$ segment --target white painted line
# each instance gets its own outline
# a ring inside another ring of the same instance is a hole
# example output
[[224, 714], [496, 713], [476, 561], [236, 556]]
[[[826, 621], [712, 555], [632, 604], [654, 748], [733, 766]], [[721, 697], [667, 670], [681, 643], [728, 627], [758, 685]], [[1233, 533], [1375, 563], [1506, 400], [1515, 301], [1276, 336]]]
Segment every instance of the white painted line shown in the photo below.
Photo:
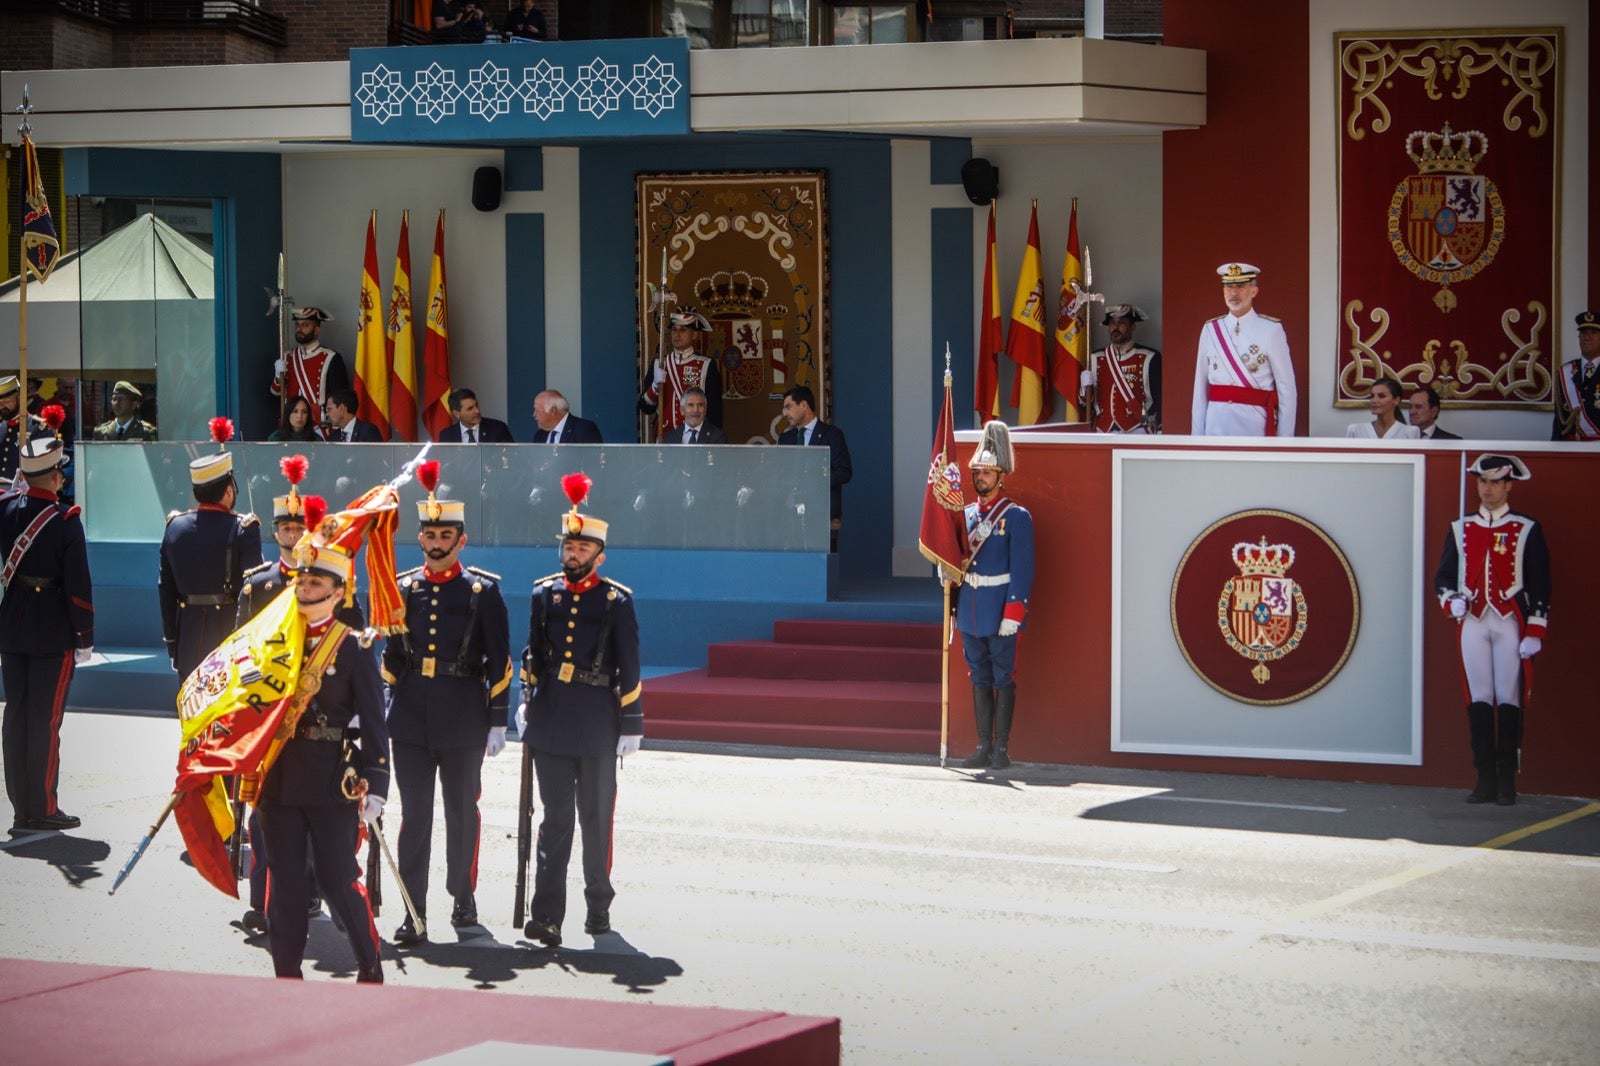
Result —
[[890, 844], [870, 841], [859, 842], [769, 834], [741, 833], [686, 829], [668, 826], [653, 826], [635, 823], [617, 828], [647, 836], [679, 836], [808, 847], [944, 857], [966, 860], [992, 860], [1163, 874], [1177, 873], [1180, 868], [1175, 866], [1038, 856], [1004, 852], [989, 852]]
[[28, 830], [22, 834], [0, 844], [0, 852], [11, 848], [32, 843], [44, 839], [63, 835], [60, 831], [48, 830], [44, 831]]
[[1304, 811], [1322, 813], [1347, 813], [1345, 808], [1249, 801], [1166, 795], [1154, 795], [1146, 798], [1164, 801], [1266, 808]]

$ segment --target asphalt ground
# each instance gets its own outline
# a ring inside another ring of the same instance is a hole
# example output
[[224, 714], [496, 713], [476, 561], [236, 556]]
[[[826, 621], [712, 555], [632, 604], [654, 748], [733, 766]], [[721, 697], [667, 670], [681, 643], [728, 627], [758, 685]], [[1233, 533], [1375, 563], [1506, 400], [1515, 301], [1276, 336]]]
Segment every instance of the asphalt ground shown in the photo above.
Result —
[[[913, 758], [649, 742], [620, 772], [611, 934], [584, 936], [578, 855], [562, 949], [544, 950], [511, 926], [519, 746], [485, 763], [478, 904], [483, 927], [451, 929], [441, 860], [434, 863], [431, 942], [411, 951], [384, 947], [390, 985], [485, 989], [516, 1011], [519, 994], [776, 1010], [841, 1017], [846, 1063], [1495, 1063], [1600, 1063], [1600, 803], [1533, 796], [1510, 808], [1462, 803], [1472, 772], [1452, 790], [1232, 776], [1025, 765], [989, 780]], [[169, 823], [115, 898], [105, 890], [167, 797], [176, 753], [175, 719], [71, 712], [63, 725], [61, 806], [84, 819], [80, 830], [0, 842], [0, 955], [270, 977], [265, 938], [248, 938], [239, 923], [244, 906], [220, 894], [180, 861], [181, 837]], [[307, 980], [353, 980], [354, 958], [327, 917], [311, 923]], [[380, 932], [390, 936], [403, 914], [387, 872]], [[404, 808], [393, 795], [385, 821], [393, 835]]]

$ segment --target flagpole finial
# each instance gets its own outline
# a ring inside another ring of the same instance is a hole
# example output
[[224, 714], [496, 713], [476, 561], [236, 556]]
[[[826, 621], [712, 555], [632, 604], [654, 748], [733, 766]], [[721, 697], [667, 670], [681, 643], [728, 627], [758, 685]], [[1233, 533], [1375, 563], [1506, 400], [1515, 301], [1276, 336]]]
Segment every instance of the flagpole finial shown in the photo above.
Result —
[[948, 389], [953, 385], [952, 361], [952, 355], [949, 342], [947, 340], [945, 350], [945, 364], [943, 385]]
[[30, 117], [34, 110], [31, 104], [29, 85], [25, 82], [22, 92], [22, 103], [15, 108], [16, 112], [22, 116], [17, 128], [19, 136], [26, 136], [32, 132]]

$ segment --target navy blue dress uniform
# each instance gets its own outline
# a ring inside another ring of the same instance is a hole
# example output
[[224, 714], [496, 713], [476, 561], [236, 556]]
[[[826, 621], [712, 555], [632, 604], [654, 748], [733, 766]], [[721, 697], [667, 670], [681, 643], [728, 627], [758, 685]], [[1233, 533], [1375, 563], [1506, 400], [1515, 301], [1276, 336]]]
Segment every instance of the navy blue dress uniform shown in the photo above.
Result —
[[[0, 376], [0, 483], [9, 485], [18, 473], [21, 444], [21, 423], [22, 416], [20, 380], [14, 375]], [[30, 414], [28, 418], [28, 438], [50, 438], [53, 433], [42, 419]]]
[[978, 746], [973, 756], [962, 763], [969, 768], [994, 767], [1002, 770], [1010, 765], [1008, 746], [1015, 705], [1015, 668], [1019, 632], [1025, 620], [1034, 572], [1034, 538], [1030, 513], [1003, 493], [1003, 475], [1014, 471], [1014, 457], [1006, 424], [992, 421], [985, 426], [983, 439], [969, 463], [969, 470], [993, 473], [993, 488], [965, 509], [970, 561], [956, 600], [956, 628], [961, 632], [963, 650], [972, 685]]
[[[522, 680], [527, 701], [519, 725], [524, 743], [531, 744], [543, 814], [537, 837], [534, 895], [525, 934], [549, 946], [559, 945], [567, 901], [567, 872], [576, 821], [581, 831], [587, 914], [584, 931], [597, 935], [609, 931], [609, 908], [615, 895], [610, 876], [618, 755], [636, 749], [644, 728], [638, 626], [631, 590], [590, 570], [572, 581], [568, 571], [538, 580], [533, 587], [528, 642], [522, 654]], [[604, 547], [608, 524], [574, 509], [564, 519], [563, 540], [586, 540]]]
[[[358, 962], [358, 982], [381, 982], [380, 943], [356, 860], [360, 808], [345, 788], [346, 767], [353, 767], [366, 782], [368, 795], [385, 799], [389, 782], [389, 738], [384, 718], [382, 684], [375, 654], [348, 628], [331, 616], [306, 626], [306, 655], [308, 663], [324, 640], [340, 640], [312, 698], [262, 783], [255, 806], [266, 848], [268, 868], [267, 914], [270, 948], [277, 977], [299, 978], [308, 933], [310, 889], [306, 875], [308, 857], [313, 858], [326, 902], [348, 938]], [[346, 585], [351, 579], [351, 558], [335, 545], [319, 545], [302, 557], [302, 571], [327, 573]]]
[[1552, 588], [1551, 564], [1547, 545], [1539, 522], [1509, 509], [1511, 483], [1532, 478], [1525, 464], [1516, 456], [1484, 454], [1468, 470], [1477, 477], [1481, 504], [1477, 512], [1452, 522], [1433, 581], [1442, 610], [1461, 623], [1459, 642], [1468, 699], [1468, 721], [1477, 783], [1467, 802], [1514, 805], [1528, 684], [1524, 662], [1542, 649]]
[[1575, 316], [1581, 356], [1562, 363], [1556, 379], [1552, 440], [1600, 441], [1600, 312], [1585, 311]]
[[[259, 523], [255, 514], [237, 514], [223, 502], [201, 502], [194, 510], [170, 513], [160, 549], [159, 595], [164, 639], [171, 661], [181, 677], [187, 677], [234, 629], [238, 596], [244, 584], [244, 574], [263, 563]], [[224, 481], [232, 482], [232, 456], [225, 451], [198, 459], [190, 464], [191, 481], [198, 497]]]
[[0, 604], [0, 659], [5, 689], [3, 744], [7, 792], [14, 811], [13, 829], [67, 829], [81, 823], [58, 808], [59, 733], [77, 650], [87, 651], [94, 643], [93, 599], [85, 536], [77, 508], [59, 504], [55, 489], [65, 454], [60, 441], [49, 435], [29, 441], [20, 465], [30, 484], [26, 493], [11, 495], [0, 504], [0, 553], [6, 582]]
[[[475, 897], [481, 821], [478, 805], [486, 746], [493, 729], [503, 747], [512, 671], [508, 615], [497, 575], [455, 562], [440, 572], [421, 567], [399, 575], [408, 631], [386, 642], [382, 673], [389, 688], [388, 727], [393, 742], [395, 775], [404, 813], [397, 846], [399, 872], [420, 918], [426, 918], [436, 780], [442, 793], [446, 830], [446, 889], [453, 899], [452, 924], [458, 927], [478, 924]], [[418, 503], [421, 526], [451, 526], [464, 530], [464, 503], [436, 499]], [[395, 935], [397, 943], [416, 943], [425, 938], [408, 917]]]

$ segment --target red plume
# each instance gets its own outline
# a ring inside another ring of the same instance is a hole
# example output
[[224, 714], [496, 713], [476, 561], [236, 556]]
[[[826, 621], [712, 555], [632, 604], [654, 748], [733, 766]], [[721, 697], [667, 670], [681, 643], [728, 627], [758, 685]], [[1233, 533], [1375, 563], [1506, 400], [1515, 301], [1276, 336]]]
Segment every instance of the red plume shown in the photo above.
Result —
[[234, 425], [231, 419], [219, 416], [211, 419], [209, 425], [211, 438], [220, 445], [224, 444], [234, 436]]
[[328, 506], [326, 500], [322, 497], [314, 495], [302, 496], [303, 517], [308, 531], [314, 532], [327, 515]]
[[308, 470], [308, 458], [301, 453], [280, 458], [280, 468], [284, 476], [291, 485], [298, 485], [304, 478]]
[[59, 404], [48, 404], [41, 409], [40, 416], [45, 423], [53, 430], [58, 430], [65, 421], [66, 413], [63, 407]]
[[561, 480], [561, 485], [564, 492], [575, 507], [585, 501], [593, 481], [586, 475], [580, 472], [563, 476]]
[[419, 464], [416, 471], [416, 475], [420, 484], [431, 494], [437, 490], [440, 474], [440, 462], [436, 460], [428, 460]]

